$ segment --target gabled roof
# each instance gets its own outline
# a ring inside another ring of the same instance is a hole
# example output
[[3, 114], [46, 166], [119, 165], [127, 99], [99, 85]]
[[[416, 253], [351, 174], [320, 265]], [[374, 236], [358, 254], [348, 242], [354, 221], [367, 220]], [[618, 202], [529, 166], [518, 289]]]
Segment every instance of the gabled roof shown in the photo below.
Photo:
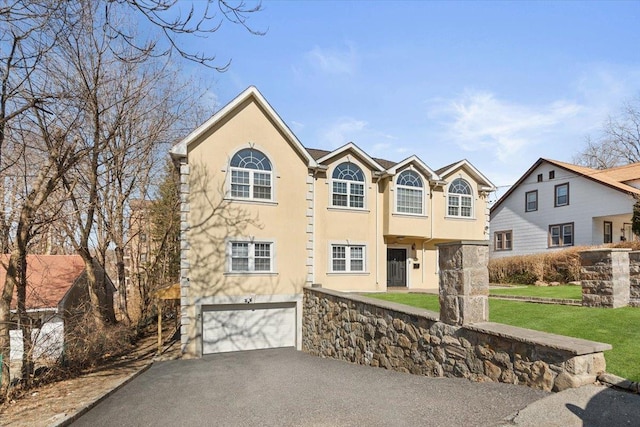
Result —
[[419, 158], [414, 154], [391, 167], [387, 169], [387, 172], [391, 174], [396, 174], [398, 170], [409, 164], [417, 165], [415, 166], [428, 176], [430, 181], [439, 181], [440, 179], [437, 173], [430, 168]]
[[435, 171], [430, 168], [420, 159], [414, 155], [400, 162], [372, 157], [352, 142], [346, 144], [332, 151], [312, 148], [306, 149], [262, 95], [255, 86], [250, 86], [186, 137], [171, 148], [170, 154], [176, 158], [186, 157], [189, 145], [200, 137], [247, 99], [252, 98], [260, 105], [282, 133], [288, 137], [298, 153], [307, 160], [308, 168], [322, 168], [320, 164], [347, 151], [351, 151], [364, 161], [372, 169], [382, 174], [386, 172], [393, 174], [400, 168], [412, 162], [425, 173], [430, 176], [432, 181], [440, 181], [442, 177], [463, 166], [480, 184], [484, 184], [483, 191], [495, 191], [495, 186], [467, 160], [462, 160], [446, 166]]
[[465, 169], [478, 183], [482, 185], [481, 191], [495, 191], [496, 187], [489, 179], [476, 168], [468, 161], [468, 160], [464, 159], [457, 162], [448, 165], [437, 170], [436, 169], [436, 173], [443, 179], [457, 170], [461, 168]]
[[351, 151], [355, 153], [371, 167], [379, 172], [383, 172], [387, 169], [384, 167], [375, 159], [371, 157], [365, 152], [352, 142], [350, 142], [333, 151], [329, 152], [316, 160], [319, 165], [329, 159], [348, 151]]
[[[550, 159], [540, 158], [529, 168], [515, 184], [511, 186], [507, 192], [491, 207], [491, 211], [497, 208], [502, 202], [508, 198], [513, 191], [543, 163], [548, 163], [600, 184], [625, 193], [633, 195], [640, 195], [640, 190], [623, 183], [615, 178], [621, 178], [627, 181], [632, 180], [628, 178], [634, 168], [629, 168], [623, 171], [623, 167], [601, 170], [594, 169]], [[636, 170], [640, 172], [640, 165]], [[640, 173], [636, 176], [640, 179]]]
[[[81, 257], [77, 255], [27, 255], [27, 281], [26, 306], [27, 310], [40, 309], [56, 309], [58, 304], [73, 285], [76, 279], [81, 276], [86, 268]], [[5, 267], [9, 259], [9, 255], [3, 255], [0, 259], [0, 284], [4, 286], [6, 279], [6, 271]], [[11, 309], [15, 309], [17, 300], [15, 288], [11, 305]]]
[[170, 154], [175, 157], [186, 157], [187, 153], [187, 149], [190, 144], [198, 139], [218, 122], [229, 114], [242, 103], [251, 97], [262, 107], [269, 117], [276, 125], [283, 134], [286, 135], [300, 155], [307, 160], [309, 168], [317, 166], [315, 159], [311, 156], [288, 126], [284, 122], [255, 86], [250, 86], [200, 126], [171, 148]]

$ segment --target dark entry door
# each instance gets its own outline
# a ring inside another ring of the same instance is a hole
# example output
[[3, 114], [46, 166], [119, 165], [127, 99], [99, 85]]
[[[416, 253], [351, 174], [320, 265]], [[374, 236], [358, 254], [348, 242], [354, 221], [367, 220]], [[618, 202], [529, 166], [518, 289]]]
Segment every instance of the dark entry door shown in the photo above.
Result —
[[405, 287], [407, 286], [406, 277], [406, 267], [407, 253], [406, 249], [388, 248], [387, 251], [387, 286], [400, 286]]

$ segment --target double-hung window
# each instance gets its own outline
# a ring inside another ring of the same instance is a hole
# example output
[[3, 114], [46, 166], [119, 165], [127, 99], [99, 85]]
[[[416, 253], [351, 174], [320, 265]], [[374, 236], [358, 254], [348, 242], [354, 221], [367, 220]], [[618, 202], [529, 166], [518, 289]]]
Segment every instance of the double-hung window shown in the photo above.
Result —
[[272, 272], [273, 264], [273, 242], [268, 242], [229, 241], [229, 272], [239, 272], [243, 273], [258, 272]]
[[231, 179], [230, 194], [232, 198], [255, 200], [272, 200], [272, 167], [270, 161], [264, 154], [257, 150], [253, 149], [242, 149], [233, 156], [230, 163], [230, 169]]
[[494, 250], [499, 251], [512, 250], [512, 231], [501, 231], [495, 232], [494, 243]]
[[357, 208], [360, 209], [364, 208], [365, 188], [364, 184], [365, 180], [364, 174], [358, 166], [352, 163], [346, 162], [338, 165], [334, 170], [332, 176], [332, 206], [337, 207]]
[[569, 183], [563, 183], [565, 184], [556, 185], [554, 193], [555, 197], [554, 198], [554, 206], [557, 207], [569, 205]]
[[448, 216], [472, 218], [473, 204], [472, 189], [468, 182], [461, 178], [456, 178], [450, 185], [448, 193]]
[[365, 245], [331, 245], [331, 272], [365, 272]]
[[530, 212], [539, 210], [538, 209], [538, 192], [539, 191], [536, 190], [532, 191], [526, 192], [525, 199], [525, 212]]
[[549, 247], [573, 246], [574, 242], [574, 227], [573, 223], [567, 223], [563, 224], [550, 225], [549, 229]]
[[396, 204], [396, 212], [401, 213], [414, 214], [419, 215], [423, 214], [423, 182], [419, 175], [416, 172], [408, 170], [401, 173], [398, 177], [396, 183], [396, 195], [397, 199]]

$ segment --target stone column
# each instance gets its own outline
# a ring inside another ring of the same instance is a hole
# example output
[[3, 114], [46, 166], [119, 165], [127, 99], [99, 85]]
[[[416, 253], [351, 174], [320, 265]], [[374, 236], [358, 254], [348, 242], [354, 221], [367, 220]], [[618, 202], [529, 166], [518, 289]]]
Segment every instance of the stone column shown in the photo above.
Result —
[[630, 265], [630, 301], [635, 300], [640, 300], [640, 251], [629, 251]]
[[623, 248], [607, 248], [605, 249], [593, 249], [580, 252], [581, 266], [580, 276], [582, 288], [582, 305], [590, 307], [603, 307], [614, 308], [623, 307], [629, 305], [630, 283], [629, 249]]
[[488, 260], [488, 241], [458, 241], [437, 245], [439, 258], [439, 287], [440, 321], [453, 325], [460, 325], [488, 321], [489, 315], [488, 297], [489, 291]]

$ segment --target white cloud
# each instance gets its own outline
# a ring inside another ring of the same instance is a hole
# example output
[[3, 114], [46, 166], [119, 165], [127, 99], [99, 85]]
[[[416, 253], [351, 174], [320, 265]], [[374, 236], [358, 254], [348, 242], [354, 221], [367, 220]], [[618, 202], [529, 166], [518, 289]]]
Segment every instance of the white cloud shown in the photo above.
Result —
[[290, 123], [291, 127], [294, 132], [299, 132], [303, 130], [305, 128], [305, 124], [302, 123], [297, 121], [291, 121]]
[[357, 69], [359, 58], [353, 43], [347, 43], [346, 49], [329, 49], [316, 46], [310, 51], [305, 54], [306, 61], [315, 69], [324, 73], [336, 75], [341, 74], [354, 75]]
[[342, 117], [337, 119], [334, 123], [328, 126], [325, 132], [321, 134], [320, 140], [324, 146], [334, 149], [339, 147], [349, 142], [353, 142], [361, 148], [368, 154], [374, 157], [386, 158], [392, 160], [396, 160], [406, 154], [410, 149], [397, 143], [397, 137], [379, 130], [371, 127], [368, 122], [350, 117]]
[[324, 132], [321, 137], [324, 142], [333, 148], [337, 148], [349, 142], [356, 142], [357, 137], [363, 130], [367, 128], [368, 124], [366, 121], [359, 120], [347, 117], [344, 117], [339, 119]]
[[530, 146], [546, 141], [549, 135], [564, 128], [577, 117], [585, 114], [587, 108], [575, 102], [560, 100], [544, 105], [535, 105], [519, 104], [500, 99], [490, 92], [482, 91], [468, 91], [459, 97], [448, 101], [435, 101], [430, 110], [430, 116], [442, 121], [444, 139], [454, 143], [466, 151], [490, 151], [500, 160], [504, 162], [519, 152]]

